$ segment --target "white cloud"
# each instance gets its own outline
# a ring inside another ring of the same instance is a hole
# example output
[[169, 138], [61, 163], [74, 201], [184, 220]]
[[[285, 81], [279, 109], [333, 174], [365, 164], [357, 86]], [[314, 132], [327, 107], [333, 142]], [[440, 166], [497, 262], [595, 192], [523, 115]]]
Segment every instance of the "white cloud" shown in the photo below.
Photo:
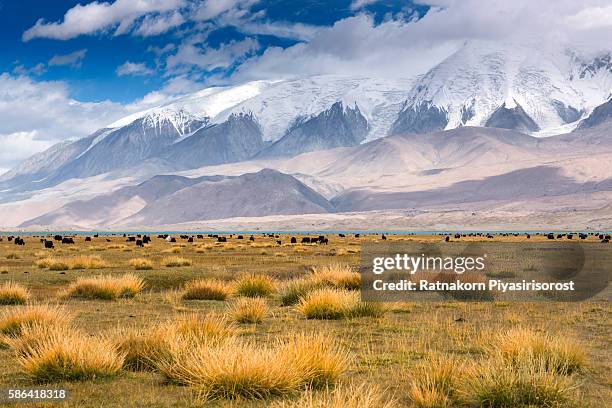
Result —
[[145, 37], [162, 34], [173, 28], [181, 25], [186, 21], [180, 12], [176, 11], [168, 14], [150, 15], [145, 17], [134, 32], [136, 34]]
[[129, 31], [136, 19], [151, 13], [158, 13], [172, 11], [180, 7], [184, 4], [183, 0], [117, 0], [112, 3], [95, 1], [85, 5], [78, 4], [66, 12], [61, 22], [47, 22], [40, 18], [36, 24], [23, 33], [22, 37], [25, 42], [35, 38], [48, 38], [62, 40], [66, 40], [86, 34], [94, 34], [104, 30], [116, 29], [114, 34], [122, 34]]
[[48, 65], [51, 66], [62, 66], [64, 65], [74, 67], [80, 67], [86, 55], [87, 49], [81, 49], [65, 55], [55, 55], [49, 60]]
[[259, 48], [259, 42], [250, 38], [239, 41], [233, 41], [221, 45], [217, 48], [213, 48], [205, 46], [200, 47], [196, 44], [189, 42], [181, 44], [175, 54], [169, 56], [167, 60], [167, 67], [171, 69], [183, 67], [183, 68], [196, 67], [208, 70], [213, 70], [219, 68], [226, 68], [231, 66], [236, 62], [244, 59]]
[[45, 149], [53, 143], [66, 139], [84, 136], [140, 108], [140, 106], [125, 106], [107, 101], [93, 103], [79, 102], [69, 97], [67, 87], [63, 82], [47, 81], [38, 82], [24, 76], [14, 76], [3, 72], [0, 76], [0, 168], [11, 167], [21, 160], [30, 155]]
[[135, 63], [127, 61], [121, 65], [117, 68], [116, 72], [118, 76], [148, 76], [154, 74], [154, 71], [146, 66], [144, 63]]
[[212, 20], [224, 14], [230, 14], [234, 17], [241, 17], [245, 16], [253, 5], [259, 2], [259, 0], [204, 0], [197, 9], [194, 17], [199, 20]]
[[358, 10], [375, 3], [379, 1], [380, 0], [353, 0], [350, 6], [351, 10]]

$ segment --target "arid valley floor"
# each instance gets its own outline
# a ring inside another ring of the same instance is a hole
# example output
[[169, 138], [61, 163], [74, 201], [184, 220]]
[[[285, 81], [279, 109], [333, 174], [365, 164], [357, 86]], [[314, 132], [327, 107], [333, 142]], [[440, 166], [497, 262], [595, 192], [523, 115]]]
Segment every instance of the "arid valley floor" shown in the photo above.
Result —
[[[241, 241], [235, 235], [224, 243], [205, 235], [190, 242], [177, 236], [176, 244], [154, 236], [142, 249], [122, 236], [74, 237], [75, 245], [54, 241], [55, 249], [45, 249], [38, 238], [27, 236], [25, 246], [16, 246], [4, 236], [0, 246], [0, 390], [20, 388], [67, 388], [70, 397], [57, 405], [72, 407], [276, 406], [281, 407], [511, 407], [605, 407], [612, 399], [612, 309], [608, 301], [598, 300], [571, 303], [453, 302], [449, 301], [359, 305], [357, 271], [362, 243], [381, 240], [380, 235], [345, 236], [328, 234], [329, 245], [290, 244], [290, 236], [269, 237], [257, 233], [253, 242], [247, 233]], [[127, 274], [141, 278], [145, 286], [113, 293], [113, 279], [107, 278], [108, 291], [96, 291], [90, 277], [101, 276], [119, 278]], [[390, 235], [389, 240], [443, 241], [444, 236]], [[34, 308], [40, 308], [41, 324], [28, 324], [26, 318], [14, 323]], [[496, 236], [493, 240], [519, 242], [525, 238]], [[584, 245], [602, 245], [591, 236]], [[53, 406], [46, 404], [20, 403], [14, 406]], [[190, 300], [194, 298], [215, 297], [226, 300]], [[98, 353], [95, 362], [87, 353]], [[79, 352], [62, 348], [81, 347]]]

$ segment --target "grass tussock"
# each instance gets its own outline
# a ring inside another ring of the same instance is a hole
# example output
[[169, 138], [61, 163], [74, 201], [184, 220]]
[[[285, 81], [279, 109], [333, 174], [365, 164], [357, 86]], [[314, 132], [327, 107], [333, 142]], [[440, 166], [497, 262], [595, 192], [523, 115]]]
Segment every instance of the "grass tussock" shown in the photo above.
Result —
[[149, 260], [145, 258], [134, 258], [129, 260], [129, 262], [130, 266], [134, 268], [136, 270], [149, 270], [153, 269], [153, 263]]
[[0, 305], [22, 305], [28, 302], [31, 296], [29, 290], [23, 286], [19, 284], [12, 282], [6, 282], [0, 285]]
[[171, 257], [167, 257], [163, 258], [162, 263], [164, 265], [167, 267], [181, 267], [190, 266], [192, 265], [192, 261], [188, 259], [182, 257], [174, 256], [169, 256]]
[[563, 376], [547, 369], [546, 362], [534, 360], [519, 367], [509, 366], [506, 361], [499, 359], [488, 364], [481, 364], [468, 371], [467, 375], [459, 392], [463, 405], [496, 408], [518, 407], [543, 408], [580, 406], [574, 398], [577, 390], [577, 384], [571, 376]]
[[244, 275], [234, 282], [234, 293], [239, 296], [250, 297], [266, 297], [271, 295], [276, 292], [276, 281], [272, 278], [268, 276], [259, 274], [251, 274], [249, 275]]
[[511, 366], [515, 367], [525, 365], [529, 366], [534, 361], [544, 365], [545, 370], [561, 374], [571, 374], [582, 371], [586, 365], [586, 357], [583, 347], [575, 341], [566, 337], [555, 337], [551, 335], [524, 328], [514, 328], [498, 335], [491, 349], [492, 354], [499, 353], [504, 360]]
[[67, 258], [65, 259], [50, 257], [42, 259], [36, 262], [37, 266], [42, 269], [45, 268], [52, 270], [58, 271], [72, 269], [100, 269], [107, 268], [108, 264], [100, 258], [96, 256], [76, 256], [78, 257]]
[[272, 346], [257, 345], [253, 342], [233, 337], [219, 343], [203, 343], [193, 347], [174, 347], [168, 358], [158, 359], [157, 368], [171, 382], [194, 387], [202, 400], [223, 399], [261, 399], [273, 396], [284, 396], [292, 394], [310, 385], [332, 385], [345, 370], [348, 364], [348, 356], [333, 343], [321, 337], [297, 336], [289, 340]]
[[340, 289], [353, 290], [359, 290], [361, 282], [361, 277], [359, 273], [354, 271], [348, 266], [340, 264], [332, 264], [315, 269], [311, 279], [316, 282], [321, 284], [321, 285]]
[[323, 287], [320, 283], [308, 278], [300, 278], [298, 279], [293, 279], [283, 283], [279, 290], [281, 298], [281, 304], [284, 306], [289, 306], [297, 304], [298, 302], [308, 294]]
[[333, 388], [327, 388], [323, 390], [316, 390], [310, 389], [305, 392], [297, 399], [280, 401], [271, 405], [274, 408], [395, 408], [399, 406], [393, 399], [389, 399], [384, 392], [369, 384], [355, 385], [341, 386]]
[[34, 381], [40, 383], [46, 383], [60, 381], [81, 381], [116, 376], [123, 366], [123, 355], [118, 353], [109, 341], [86, 335], [73, 329], [47, 327], [41, 330], [37, 325], [24, 329], [24, 339], [31, 340], [19, 347], [18, 360], [22, 372]]
[[126, 274], [121, 276], [111, 276], [79, 277], [76, 281], [71, 283], [62, 295], [63, 297], [70, 298], [90, 299], [113, 300], [120, 298], [128, 298], [133, 297], [143, 289], [144, 285], [143, 279], [135, 275], [130, 274]]
[[154, 363], [155, 357], [166, 353], [168, 347], [168, 342], [172, 340], [172, 333], [169, 332], [169, 326], [154, 325], [154, 326], [143, 328], [117, 328], [109, 337], [117, 353], [124, 356], [123, 367], [128, 370], [133, 371], [150, 371], [155, 368]]
[[441, 356], [434, 357], [430, 356], [413, 371], [413, 379], [409, 387], [409, 398], [413, 407], [424, 408], [442, 408], [455, 406], [456, 398], [456, 386], [459, 380], [458, 376], [461, 371], [461, 365], [454, 359]]
[[19, 253], [15, 252], [10, 252], [6, 254], [5, 253], [5, 258], [10, 260], [15, 259], [21, 259], [21, 255]]
[[179, 317], [165, 326], [166, 330], [177, 335], [182, 339], [191, 343], [204, 343], [233, 336], [237, 334], [237, 329], [222, 316], [214, 315], [201, 316], [197, 314], [189, 314]]
[[378, 303], [366, 302], [360, 302], [358, 294], [351, 291], [328, 288], [323, 288], [312, 292], [302, 298], [297, 306], [297, 310], [301, 313], [308, 319], [324, 319], [331, 320], [358, 317], [381, 317], [386, 311], [385, 307]]
[[68, 325], [72, 318], [70, 313], [64, 308], [60, 306], [48, 305], [30, 305], [26, 306], [16, 306], [5, 311], [0, 316], [0, 342], [7, 338], [12, 338], [19, 337], [24, 329], [35, 325], [44, 326], [64, 326]]
[[200, 279], [198, 280], [190, 281], [185, 285], [182, 297], [185, 300], [215, 300], [224, 301], [230, 296], [231, 290], [225, 282], [217, 279]]
[[229, 314], [233, 320], [239, 323], [260, 323], [269, 314], [269, 307], [266, 300], [263, 298], [239, 298], [229, 307]]

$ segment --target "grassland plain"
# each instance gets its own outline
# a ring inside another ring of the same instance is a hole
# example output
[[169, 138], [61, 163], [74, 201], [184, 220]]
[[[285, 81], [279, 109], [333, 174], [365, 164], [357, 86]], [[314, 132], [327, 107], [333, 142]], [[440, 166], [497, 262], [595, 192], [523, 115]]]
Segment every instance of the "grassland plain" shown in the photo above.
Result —
[[[169, 323], [190, 316], [219, 316], [231, 322], [240, 292], [240, 278], [268, 276], [278, 290], [262, 291], [268, 309], [260, 323], [228, 323], [237, 334], [232, 341], [268, 356], [285, 349], [294, 335], [324, 335], [342, 354], [343, 361], [332, 367], [342, 373], [318, 389], [309, 389], [307, 378], [314, 378], [312, 368], [305, 377], [272, 389], [265, 400], [249, 398], [249, 391], [233, 396], [235, 389], [210, 389], [223, 381], [190, 386], [176, 385], [154, 368], [140, 371], [120, 370], [116, 375], [36, 384], [19, 363], [22, 358], [8, 343], [0, 347], [0, 390], [35, 387], [67, 388], [71, 397], [60, 406], [73, 407], [177, 407], [181, 406], [242, 407], [274, 406], [341, 407], [413, 406], [418, 407], [489, 406], [605, 407], [612, 399], [612, 308], [604, 299], [573, 303], [447, 302], [394, 303], [372, 316], [308, 319], [300, 311], [297, 299], [282, 307], [283, 285], [300, 278], [301, 287], [321, 290], [321, 276], [331, 264], [358, 268], [361, 243], [381, 240], [378, 235], [346, 236], [329, 235], [329, 245], [289, 244], [291, 238], [285, 234], [277, 238], [257, 236], [255, 242], [233, 238], [222, 244], [208, 237], [189, 243], [180, 239], [174, 244], [155, 238], [142, 249], [120, 236], [93, 238], [90, 243], [77, 235], [74, 246], [56, 243], [56, 249], [44, 249], [37, 238], [28, 237], [23, 248], [4, 239], [0, 244], [0, 285], [19, 285], [29, 292], [29, 305], [58, 305], [74, 318], [69, 329], [79, 333], [79, 341], [94, 337], [101, 348], [124, 330], [165, 334]], [[62, 296], [79, 279], [97, 276], [122, 278], [133, 274], [143, 279], [144, 289], [132, 297], [103, 300]], [[185, 285], [194, 280], [210, 280], [229, 294], [225, 300], [185, 300]], [[198, 357], [209, 355], [211, 350], [232, 350], [229, 344], [205, 341], [207, 348], [194, 349]], [[441, 241], [441, 236], [391, 236], [389, 240]], [[66, 267], [53, 270], [40, 260], [50, 259], [66, 262]], [[24, 305], [0, 305], [0, 314], [4, 315]], [[166, 263], [169, 252], [189, 262]], [[521, 242], [523, 237], [498, 237], [492, 240]], [[289, 363], [306, 368], [303, 356]], [[18, 407], [48, 406], [52, 404], [19, 403]], [[218, 393], [224, 398], [205, 399], [203, 388], [209, 396]], [[70, 262], [78, 257], [83, 268]], [[262, 369], [257, 361], [252, 362], [258, 371]], [[267, 384], [257, 383], [261, 391]], [[545, 240], [540, 235], [531, 240]], [[595, 246], [599, 240], [589, 238]]]

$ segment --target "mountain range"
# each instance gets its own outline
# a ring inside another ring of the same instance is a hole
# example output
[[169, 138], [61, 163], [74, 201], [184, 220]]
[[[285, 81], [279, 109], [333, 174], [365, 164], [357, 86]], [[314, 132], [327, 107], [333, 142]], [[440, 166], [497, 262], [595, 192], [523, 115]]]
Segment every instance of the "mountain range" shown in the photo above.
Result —
[[[453, 208], [473, 213], [498, 206], [513, 208], [521, 203], [538, 213], [552, 214], [579, 208], [590, 211], [610, 198], [612, 145], [610, 122], [612, 115], [612, 63], [609, 53], [588, 58], [567, 50], [548, 52], [507, 44], [472, 41], [418, 78], [390, 79], [337, 76], [322, 76], [288, 80], [255, 81], [235, 86], [207, 88], [122, 119], [81, 139], [61, 143], [28, 159], [0, 177], [0, 227], [127, 228], [150, 225], [169, 225], [242, 217], [297, 216], [307, 214], [352, 214], [376, 211], [449, 211]], [[588, 200], [591, 206], [574, 205], [576, 200]], [[587, 221], [605, 225], [607, 219]]]

